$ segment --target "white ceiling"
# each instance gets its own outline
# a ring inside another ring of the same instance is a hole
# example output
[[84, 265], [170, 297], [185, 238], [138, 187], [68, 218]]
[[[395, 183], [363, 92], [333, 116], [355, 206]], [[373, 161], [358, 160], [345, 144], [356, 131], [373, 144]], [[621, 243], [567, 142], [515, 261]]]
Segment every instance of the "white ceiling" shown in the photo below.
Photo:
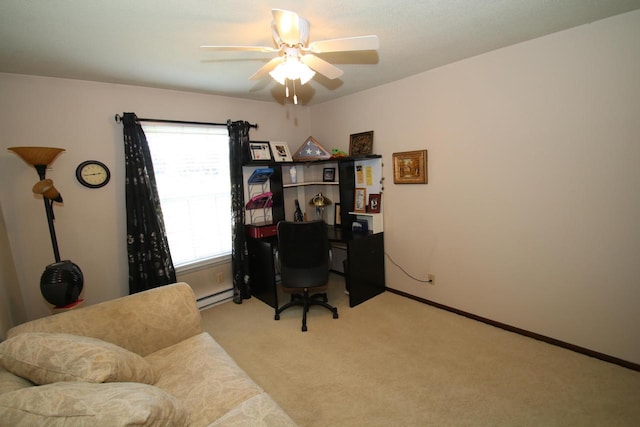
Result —
[[259, 100], [283, 102], [284, 88], [268, 77], [256, 82], [247, 79], [275, 54], [207, 51], [198, 48], [202, 44], [272, 46], [270, 25], [272, 7], [295, 11], [311, 22], [311, 41], [374, 34], [379, 35], [380, 47], [377, 52], [370, 51], [326, 54], [319, 56], [344, 70], [342, 78], [330, 80], [318, 75], [297, 94], [303, 104], [315, 104], [377, 86], [482, 53], [611, 16], [640, 8], [640, 0], [294, 0], [274, 1], [257, 0], [0, 0], [0, 72], [28, 74], [117, 83], [209, 93]]

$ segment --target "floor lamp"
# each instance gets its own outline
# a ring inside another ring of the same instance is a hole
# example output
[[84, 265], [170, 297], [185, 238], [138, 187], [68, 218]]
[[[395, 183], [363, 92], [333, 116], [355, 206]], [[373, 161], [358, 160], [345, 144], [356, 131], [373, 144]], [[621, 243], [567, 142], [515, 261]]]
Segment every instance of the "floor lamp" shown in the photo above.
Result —
[[8, 149], [19, 155], [28, 165], [34, 166], [41, 180], [32, 187], [34, 193], [42, 195], [54, 254], [55, 262], [47, 266], [41, 277], [40, 286], [41, 292], [45, 300], [57, 307], [63, 307], [76, 302], [83, 288], [83, 274], [77, 265], [68, 260], [61, 261], [54, 225], [53, 202], [63, 202], [61, 195], [55, 187], [51, 179], [46, 179], [46, 170], [48, 166], [64, 149], [48, 147], [12, 147]]

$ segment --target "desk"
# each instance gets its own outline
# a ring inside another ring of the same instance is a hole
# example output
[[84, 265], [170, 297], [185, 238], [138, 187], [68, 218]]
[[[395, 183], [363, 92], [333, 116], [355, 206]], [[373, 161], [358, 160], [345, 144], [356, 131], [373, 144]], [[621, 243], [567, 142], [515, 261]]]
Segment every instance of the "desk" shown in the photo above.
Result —
[[[349, 292], [350, 308], [355, 306], [385, 291], [384, 250], [383, 233], [356, 233], [336, 227], [329, 226], [329, 239], [331, 243], [338, 243], [346, 246], [347, 254], [344, 274]], [[277, 248], [277, 236], [260, 239], [248, 238], [249, 266], [251, 278], [250, 285], [252, 295], [274, 308], [278, 306], [276, 283], [276, 270], [274, 260], [274, 253]]]

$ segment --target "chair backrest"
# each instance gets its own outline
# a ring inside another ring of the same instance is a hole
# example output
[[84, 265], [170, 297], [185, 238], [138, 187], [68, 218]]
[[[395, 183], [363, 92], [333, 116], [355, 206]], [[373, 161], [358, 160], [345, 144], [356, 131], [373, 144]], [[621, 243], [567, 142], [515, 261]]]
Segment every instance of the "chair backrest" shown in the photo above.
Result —
[[302, 288], [322, 286], [328, 282], [329, 276], [330, 250], [327, 226], [323, 220], [307, 222], [293, 222], [283, 221], [279, 222], [277, 227], [278, 241], [278, 254], [282, 286], [290, 288]]

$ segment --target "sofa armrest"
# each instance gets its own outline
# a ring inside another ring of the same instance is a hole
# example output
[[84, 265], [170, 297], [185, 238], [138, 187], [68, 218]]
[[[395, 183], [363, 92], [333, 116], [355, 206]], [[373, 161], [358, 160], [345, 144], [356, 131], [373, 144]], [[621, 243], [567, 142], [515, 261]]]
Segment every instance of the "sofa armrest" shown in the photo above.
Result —
[[16, 326], [8, 331], [8, 338], [20, 333], [33, 332], [67, 333], [97, 338], [118, 345], [143, 356], [177, 343], [202, 332], [201, 319], [194, 294], [190, 286], [184, 282], [155, 288], [150, 290], [35, 320]]

